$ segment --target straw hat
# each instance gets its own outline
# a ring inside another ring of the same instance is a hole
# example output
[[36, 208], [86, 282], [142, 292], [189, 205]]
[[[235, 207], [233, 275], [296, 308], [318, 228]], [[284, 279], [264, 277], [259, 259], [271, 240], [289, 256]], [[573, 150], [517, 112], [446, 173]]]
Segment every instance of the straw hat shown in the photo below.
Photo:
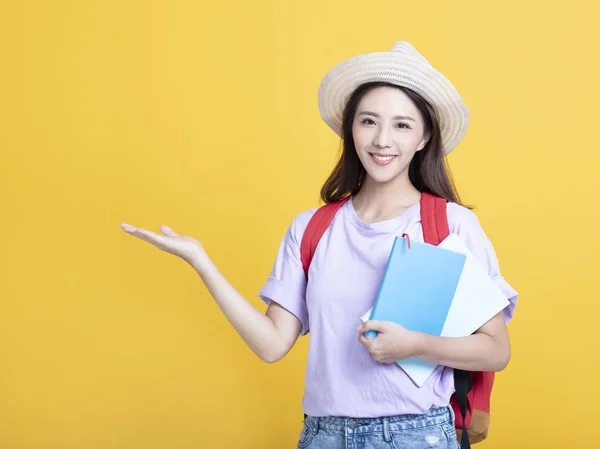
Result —
[[318, 102], [321, 115], [324, 121], [341, 137], [342, 114], [347, 101], [355, 89], [362, 84], [370, 82], [387, 82], [409, 88], [421, 95], [434, 109], [440, 126], [442, 143], [445, 154], [450, 153], [458, 144], [466, 132], [470, 118], [469, 112], [457, 91], [447, 78], [437, 71], [431, 65], [410, 43], [398, 41], [389, 52], [380, 52], [356, 56], [338, 64], [327, 73], [319, 87]]

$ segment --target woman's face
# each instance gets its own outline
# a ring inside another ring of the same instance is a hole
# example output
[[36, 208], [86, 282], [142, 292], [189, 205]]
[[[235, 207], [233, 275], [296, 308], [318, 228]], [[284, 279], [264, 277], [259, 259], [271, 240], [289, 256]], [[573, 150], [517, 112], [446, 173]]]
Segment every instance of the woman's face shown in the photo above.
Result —
[[393, 87], [384, 86], [373, 89], [364, 96], [358, 104], [352, 127], [353, 138], [357, 154], [369, 177], [377, 183], [387, 183], [400, 177], [408, 177], [408, 167], [415, 153], [423, 149], [428, 140], [429, 136], [424, 134], [424, 124], [420, 112], [409, 97], [402, 91]]

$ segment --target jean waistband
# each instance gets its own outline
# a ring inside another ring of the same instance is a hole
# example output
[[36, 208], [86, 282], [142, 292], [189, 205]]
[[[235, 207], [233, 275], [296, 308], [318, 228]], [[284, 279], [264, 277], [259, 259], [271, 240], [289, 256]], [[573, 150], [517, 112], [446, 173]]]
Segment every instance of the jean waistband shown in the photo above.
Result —
[[423, 414], [409, 414], [375, 418], [363, 418], [330, 416], [322, 417], [306, 416], [307, 425], [313, 429], [327, 429], [337, 431], [343, 431], [349, 427], [355, 433], [398, 431], [436, 426], [450, 423], [454, 426], [454, 413], [451, 406], [447, 406], [431, 410], [427, 413]]

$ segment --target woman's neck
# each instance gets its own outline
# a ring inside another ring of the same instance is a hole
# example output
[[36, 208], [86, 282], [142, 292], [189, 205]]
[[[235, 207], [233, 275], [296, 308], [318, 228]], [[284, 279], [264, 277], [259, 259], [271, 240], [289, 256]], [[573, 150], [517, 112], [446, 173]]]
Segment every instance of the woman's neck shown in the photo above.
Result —
[[353, 197], [352, 202], [354, 208], [359, 217], [365, 222], [370, 223], [388, 220], [396, 217], [409, 208], [420, 201], [421, 194], [412, 184], [408, 178], [404, 179], [397, 179], [387, 183], [378, 183], [368, 176], [367, 176], [359, 192]]

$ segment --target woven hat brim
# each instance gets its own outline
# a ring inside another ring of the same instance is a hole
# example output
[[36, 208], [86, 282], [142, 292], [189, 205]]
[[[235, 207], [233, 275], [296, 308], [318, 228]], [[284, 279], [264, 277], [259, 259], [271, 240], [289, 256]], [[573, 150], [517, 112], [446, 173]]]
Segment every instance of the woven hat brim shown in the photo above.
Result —
[[432, 106], [440, 126], [442, 143], [445, 154], [451, 153], [465, 135], [470, 119], [469, 111], [455, 88], [449, 80], [422, 59], [417, 59], [393, 52], [380, 52], [353, 57], [337, 65], [326, 74], [319, 88], [318, 103], [322, 119], [341, 137], [343, 111], [347, 101], [356, 88], [367, 82], [387, 82], [412, 89], [420, 95]]

